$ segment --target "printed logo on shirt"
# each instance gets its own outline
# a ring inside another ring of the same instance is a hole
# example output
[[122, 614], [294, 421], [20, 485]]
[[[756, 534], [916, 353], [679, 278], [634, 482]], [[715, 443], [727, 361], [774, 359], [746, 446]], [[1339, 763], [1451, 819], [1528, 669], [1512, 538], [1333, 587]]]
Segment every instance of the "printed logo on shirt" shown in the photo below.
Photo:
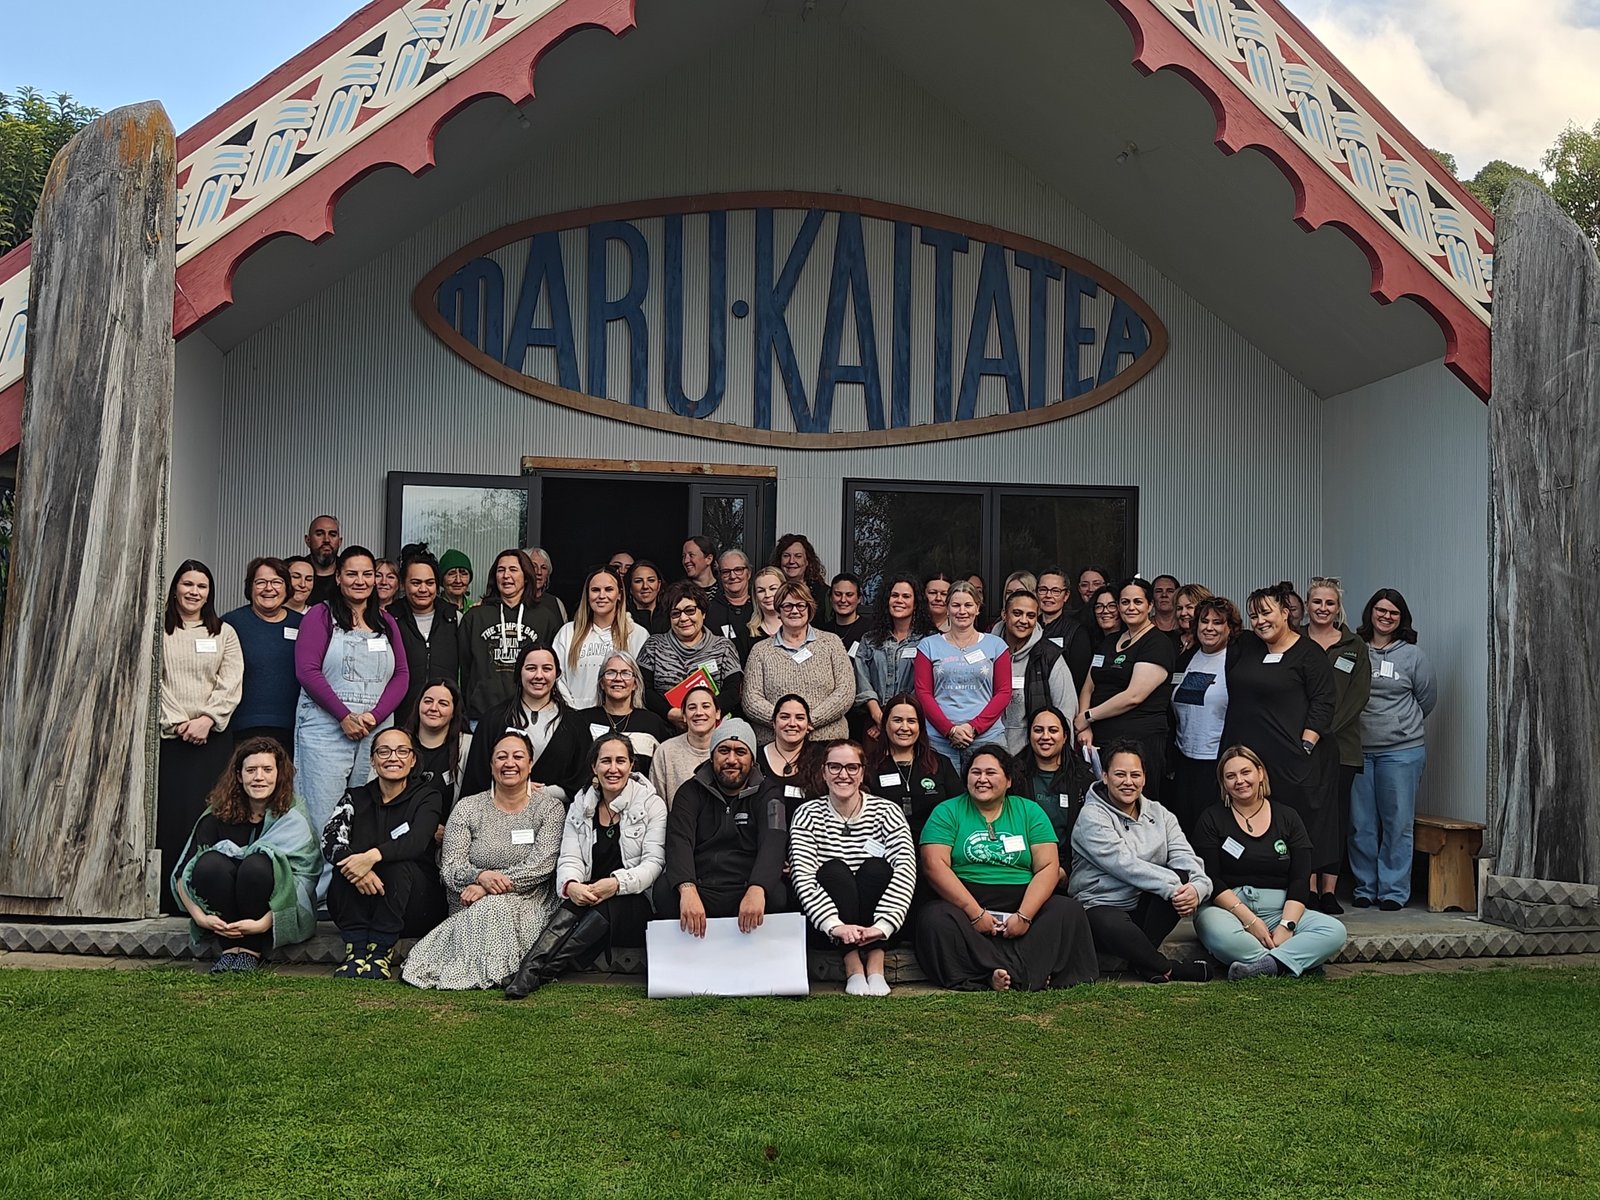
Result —
[[504, 622], [486, 628], [480, 635], [482, 640], [491, 645], [490, 658], [498, 666], [513, 668], [525, 643], [538, 644], [539, 638], [536, 630], [516, 622]]
[[1024, 842], [1020, 851], [1007, 851], [1006, 841], [999, 837], [991, 837], [985, 830], [970, 834], [965, 845], [965, 856], [969, 862], [1024, 867], [1031, 866], [1031, 858]]
[[1119, 653], [1112, 661], [1112, 666], [1120, 666], [1124, 664], [1127, 657], [1126, 653]]
[[936, 790], [937, 784], [934, 779], [924, 777], [920, 783], [924, 791], [931, 792]]
[[1215, 673], [1189, 671], [1184, 676], [1182, 682], [1172, 696], [1172, 703], [1198, 706], [1204, 703], [1205, 694], [1216, 678]]
[[1274, 851], [1281, 857], [1287, 857], [1288, 853], [1288, 848], [1285, 841], [1281, 838], [1274, 841]]

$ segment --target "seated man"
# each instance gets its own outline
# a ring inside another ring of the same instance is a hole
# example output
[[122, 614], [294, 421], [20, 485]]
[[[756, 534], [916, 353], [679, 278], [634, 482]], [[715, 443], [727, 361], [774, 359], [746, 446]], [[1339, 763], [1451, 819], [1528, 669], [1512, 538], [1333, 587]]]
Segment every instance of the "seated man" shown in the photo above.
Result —
[[738, 917], [740, 931], [748, 933], [760, 925], [766, 913], [788, 908], [783, 866], [787, 855], [787, 828], [781, 797], [761, 801], [762, 775], [756, 763], [756, 736], [747, 721], [730, 717], [717, 728], [710, 741], [710, 758], [677, 790], [667, 819], [664, 871], [655, 888], [654, 908], [658, 919], [677, 919], [684, 930], [698, 937], [705, 935], [707, 917]]

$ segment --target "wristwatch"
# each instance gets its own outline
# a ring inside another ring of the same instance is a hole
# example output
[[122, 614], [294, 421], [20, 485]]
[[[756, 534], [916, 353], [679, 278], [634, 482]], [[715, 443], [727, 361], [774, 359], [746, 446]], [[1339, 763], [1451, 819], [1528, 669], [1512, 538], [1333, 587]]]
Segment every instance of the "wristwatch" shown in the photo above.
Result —
[[1282, 924], [1284, 928], [1288, 929], [1291, 934], [1297, 933], [1297, 923], [1293, 921], [1283, 921]]

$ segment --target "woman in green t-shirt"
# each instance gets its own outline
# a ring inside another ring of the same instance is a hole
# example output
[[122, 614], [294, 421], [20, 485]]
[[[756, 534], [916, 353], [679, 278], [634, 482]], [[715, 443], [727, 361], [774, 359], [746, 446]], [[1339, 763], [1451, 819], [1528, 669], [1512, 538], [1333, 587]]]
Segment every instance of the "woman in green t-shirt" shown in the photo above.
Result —
[[1067, 987], [1096, 978], [1097, 964], [1090, 928], [1080, 904], [1054, 892], [1059, 876], [1058, 838], [1043, 810], [1031, 800], [1009, 794], [1015, 764], [1002, 748], [984, 745], [975, 751], [967, 769], [966, 792], [939, 805], [929, 817], [921, 836], [922, 870], [937, 896], [919, 915], [916, 938], [917, 956], [930, 981], [952, 990], [1041, 990], [1048, 987]]

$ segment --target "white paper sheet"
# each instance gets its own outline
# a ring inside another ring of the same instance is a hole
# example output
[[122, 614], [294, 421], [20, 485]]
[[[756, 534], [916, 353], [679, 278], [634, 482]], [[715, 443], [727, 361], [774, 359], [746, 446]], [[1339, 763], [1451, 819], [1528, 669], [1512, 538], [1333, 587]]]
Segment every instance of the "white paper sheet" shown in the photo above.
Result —
[[700, 940], [683, 931], [676, 921], [654, 920], [647, 926], [648, 994], [652, 999], [703, 995], [748, 996], [808, 995], [809, 988], [805, 947], [805, 917], [798, 913], [769, 914], [760, 927], [748, 934], [739, 933], [737, 918], [708, 918], [706, 936]]

